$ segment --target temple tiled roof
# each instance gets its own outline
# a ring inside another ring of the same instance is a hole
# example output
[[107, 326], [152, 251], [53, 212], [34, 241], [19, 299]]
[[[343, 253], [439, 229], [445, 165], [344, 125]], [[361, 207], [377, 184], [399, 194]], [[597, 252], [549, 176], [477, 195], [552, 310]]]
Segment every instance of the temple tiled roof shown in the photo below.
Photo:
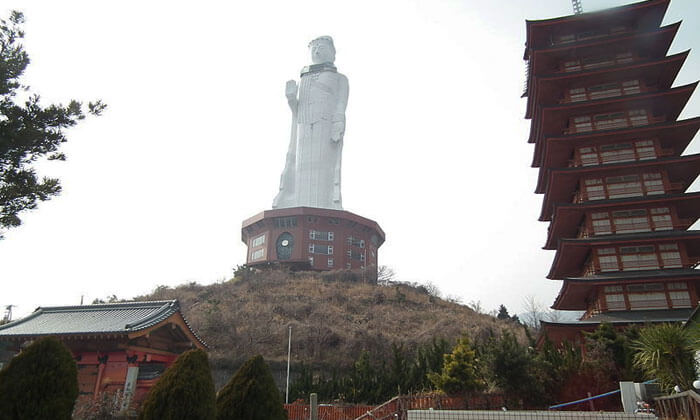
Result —
[[[180, 311], [180, 306], [178, 300], [130, 302], [121, 303], [52, 307], [39, 307], [30, 315], [22, 319], [0, 326], [0, 339], [24, 336], [99, 334], [128, 334], [149, 328], [169, 318]], [[204, 342], [192, 329], [187, 321], [183, 316], [188, 329], [202, 344], [206, 346]]]

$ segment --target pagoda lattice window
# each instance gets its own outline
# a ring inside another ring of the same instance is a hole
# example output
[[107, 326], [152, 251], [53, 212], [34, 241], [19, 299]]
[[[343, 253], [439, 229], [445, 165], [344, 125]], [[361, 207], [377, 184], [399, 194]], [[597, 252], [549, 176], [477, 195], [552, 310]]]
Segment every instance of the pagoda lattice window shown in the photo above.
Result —
[[625, 198], [649, 195], [664, 194], [666, 190], [662, 173], [646, 173], [641, 175], [626, 175], [602, 178], [590, 178], [583, 181], [584, 193], [581, 199], [589, 201], [596, 200]]
[[654, 140], [640, 140], [632, 142], [618, 143], [603, 145], [596, 145], [577, 148], [575, 161], [573, 162], [574, 166], [590, 166], [604, 164], [646, 160], [657, 158], [657, 154]]
[[578, 71], [609, 67], [617, 65], [630, 63], [635, 61], [635, 56], [630, 52], [622, 52], [617, 54], [585, 57], [564, 61], [562, 64], [562, 70], [565, 72], [576, 72]]
[[684, 266], [683, 261], [678, 244], [674, 243], [668, 244], [612, 247], [597, 248], [595, 253], [597, 257], [599, 272], [631, 271], [676, 268], [680, 268]]
[[687, 283], [685, 282], [671, 282], [666, 284], [660, 283], [649, 283], [607, 286], [603, 287], [603, 297], [607, 310], [611, 311], [630, 310], [658, 309], [681, 308], [687, 308], [691, 307], [691, 301]]
[[614, 26], [614, 27], [569, 34], [561, 35], [554, 35], [552, 38], [552, 45], [559, 45], [581, 41], [602, 38], [612, 35], [617, 35], [622, 33], [629, 32], [629, 28], [625, 26]]
[[650, 120], [647, 110], [643, 109], [637, 109], [633, 110], [602, 114], [598, 114], [591, 116], [576, 116], [571, 119], [568, 132], [570, 134], [594, 131], [616, 129], [648, 125]]
[[586, 87], [574, 88], [568, 90], [565, 100], [568, 102], [576, 102], [628, 95], [636, 94], [642, 92], [639, 80], [631, 80], [629, 81], [608, 83]]
[[[604, 235], [614, 233], [620, 234], [666, 230], [672, 230], [674, 227], [669, 207], [659, 207], [661, 208], [643, 209], [624, 210], [608, 212], [596, 212], [591, 214], [591, 225], [593, 235]], [[586, 238], [589, 235], [581, 235]]]

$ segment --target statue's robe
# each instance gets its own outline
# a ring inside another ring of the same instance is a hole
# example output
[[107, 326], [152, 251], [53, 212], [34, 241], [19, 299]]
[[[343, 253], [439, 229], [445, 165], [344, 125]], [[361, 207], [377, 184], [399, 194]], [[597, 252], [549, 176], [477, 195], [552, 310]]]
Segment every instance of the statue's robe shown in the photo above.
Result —
[[344, 131], [345, 111], [348, 94], [348, 84], [345, 76], [334, 71], [334, 67], [325, 65], [325, 68], [308, 70], [302, 73], [299, 89], [295, 124], [296, 140], [290, 143], [287, 164], [282, 176], [280, 191], [273, 204], [273, 208], [282, 208], [303, 206], [321, 208], [342, 209], [342, 199], [340, 190], [341, 160], [343, 143], [341, 131], [339, 141], [332, 140], [332, 135], [334, 123], [341, 123]]

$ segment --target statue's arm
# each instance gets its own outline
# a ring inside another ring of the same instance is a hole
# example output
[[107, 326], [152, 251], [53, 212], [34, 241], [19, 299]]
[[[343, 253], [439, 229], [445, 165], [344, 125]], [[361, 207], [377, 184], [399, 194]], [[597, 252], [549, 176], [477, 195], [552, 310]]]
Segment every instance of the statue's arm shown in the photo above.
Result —
[[332, 133], [332, 139], [335, 143], [343, 139], [345, 128], [345, 111], [347, 106], [349, 91], [348, 79], [344, 75], [340, 74], [339, 75], [336, 98], [337, 98], [336, 105], [332, 119], [333, 124]]
[[290, 108], [293, 114], [296, 114], [298, 105], [298, 98], [297, 100], [298, 92], [298, 88], [297, 84], [295, 80], [290, 80], [286, 82], [285, 90], [285, 94]]

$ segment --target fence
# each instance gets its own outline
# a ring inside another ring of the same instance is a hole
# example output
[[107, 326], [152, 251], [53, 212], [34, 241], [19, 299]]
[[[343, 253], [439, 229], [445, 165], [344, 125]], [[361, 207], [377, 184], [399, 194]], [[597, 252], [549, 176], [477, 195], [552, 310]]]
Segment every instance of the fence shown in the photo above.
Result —
[[438, 394], [419, 394], [421, 395], [398, 396], [371, 410], [356, 418], [355, 420], [406, 420], [408, 410], [424, 410], [428, 409], [441, 410], [455, 410], [468, 408], [481, 409], [498, 409], [504, 405], [504, 399], [502, 395], [498, 394], [486, 394], [468, 398], [460, 397], [451, 397]]
[[[353, 420], [374, 408], [374, 406], [360, 405], [345, 406], [339, 405], [334, 405], [320, 404], [318, 408], [318, 420]], [[310, 420], [310, 406], [307, 404], [298, 404], [284, 404], [288, 414], [288, 420]]]
[[677, 394], [655, 398], [656, 410], [661, 420], [700, 420], [700, 395], [692, 391], [686, 391]]
[[418, 410], [416, 411], [408, 411], [408, 415], [407, 420], [654, 420], [658, 418], [652, 414], [631, 414], [620, 412], [579, 412], [571, 411], [567, 412], [543, 411], [444, 411]]

